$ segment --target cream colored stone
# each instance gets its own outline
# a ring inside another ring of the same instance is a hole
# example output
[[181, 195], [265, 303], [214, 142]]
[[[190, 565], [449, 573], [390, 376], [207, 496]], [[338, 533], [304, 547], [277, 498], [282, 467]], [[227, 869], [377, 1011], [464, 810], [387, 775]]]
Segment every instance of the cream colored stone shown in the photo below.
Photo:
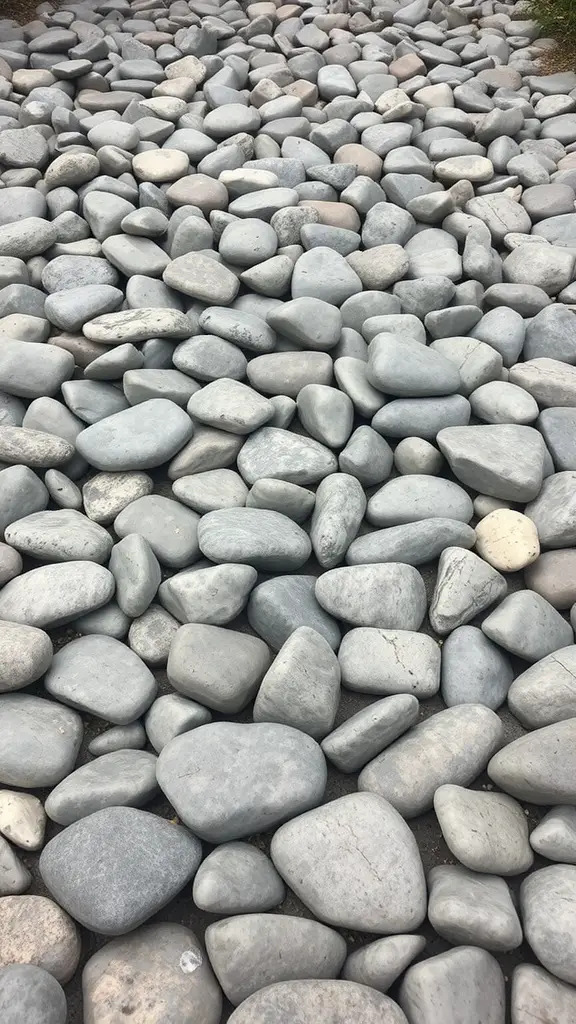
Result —
[[54, 976], [61, 984], [65, 984], [74, 974], [79, 961], [81, 946], [79, 932], [73, 920], [54, 902], [46, 897], [30, 895], [6, 896], [0, 899], [0, 968], [12, 964], [32, 964], [42, 968]]
[[41, 801], [36, 797], [28, 793], [0, 790], [0, 833], [13, 843], [23, 849], [33, 851], [40, 849], [43, 844], [46, 821], [46, 816]]
[[521, 570], [536, 560], [541, 552], [536, 526], [527, 516], [510, 509], [497, 509], [483, 518], [476, 527], [476, 551], [485, 560], [499, 571], [512, 572]]

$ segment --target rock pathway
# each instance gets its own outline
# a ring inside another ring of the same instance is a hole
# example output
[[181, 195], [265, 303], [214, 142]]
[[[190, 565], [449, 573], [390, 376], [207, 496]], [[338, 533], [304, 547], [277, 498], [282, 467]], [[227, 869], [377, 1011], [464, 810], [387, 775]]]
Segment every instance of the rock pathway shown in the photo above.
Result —
[[367, 1024], [575, 1024], [576, 992], [576, 73], [543, 74], [540, 60], [551, 46], [518, 0], [80, 0], [40, 6], [27, 26], [0, 19], [0, 1022], [10, 1024]]

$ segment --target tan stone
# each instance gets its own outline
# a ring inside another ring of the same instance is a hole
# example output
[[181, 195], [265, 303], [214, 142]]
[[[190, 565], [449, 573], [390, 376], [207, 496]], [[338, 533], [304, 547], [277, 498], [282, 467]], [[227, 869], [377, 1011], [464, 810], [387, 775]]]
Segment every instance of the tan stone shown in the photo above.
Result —
[[405, 81], [417, 75], [426, 75], [427, 71], [426, 66], [419, 56], [415, 53], [408, 53], [393, 61], [389, 66], [389, 73], [397, 78], [400, 82]]
[[31, 794], [6, 790], [0, 790], [0, 833], [14, 844], [26, 850], [38, 850], [43, 844], [46, 821], [46, 816], [41, 801]]
[[372, 178], [374, 180], [379, 180], [382, 176], [383, 163], [381, 158], [375, 153], [364, 146], [356, 143], [352, 143], [341, 146], [334, 155], [333, 161], [335, 164], [342, 163], [348, 163], [356, 166], [358, 174]]
[[521, 570], [536, 560], [541, 552], [536, 526], [527, 516], [510, 509], [497, 509], [484, 517], [476, 527], [476, 551], [486, 561], [499, 571], [512, 572]]
[[189, 162], [187, 154], [178, 150], [164, 149], [158, 149], [135, 154], [132, 163], [132, 170], [137, 179], [155, 183], [173, 182], [187, 174], [189, 167]]
[[303, 79], [299, 79], [294, 82], [287, 85], [282, 90], [284, 94], [295, 96], [301, 99], [304, 106], [312, 106], [318, 101], [318, 91], [317, 86], [313, 83]]
[[170, 202], [175, 206], [193, 205], [199, 207], [206, 216], [213, 210], [225, 210], [228, 205], [228, 193], [226, 187], [219, 181], [201, 173], [187, 175], [174, 182], [167, 190], [166, 195]]
[[73, 920], [52, 900], [42, 896], [23, 895], [0, 898], [0, 967], [12, 964], [33, 964], [42, 968], [51, 974], [63, 985], [73, 976], [78, 964], [81, 946], [78, 930]]
[[316, 209], [320, 217], [320, 223], [338, 228], [341, 228], [357, 232], [360, 230], [360, 219], [356, 210], [351, 206], [342, 202], [336, 202], [316, 200], [303, 200], [297, 205], [305, 207]]

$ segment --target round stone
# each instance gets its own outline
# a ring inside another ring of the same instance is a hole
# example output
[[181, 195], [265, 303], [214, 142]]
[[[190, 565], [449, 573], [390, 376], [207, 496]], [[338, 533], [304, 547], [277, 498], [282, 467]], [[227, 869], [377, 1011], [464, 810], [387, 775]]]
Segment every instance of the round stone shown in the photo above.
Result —
[[79, 932], [74, 922], [56, 903], [46, 897], [33, 895], [19, 895], [0, 898], [0, 968], [13, 964], [32, 964], [46, 971], [63, 985], [71, 979], [79, 962], [81, 948]]
[[540, 546], [536, 527], [532, 520], [518, 512], [510, 509], [497, 509], [480, 520], [476, 527], [476, 549], [479, 555], [501, 572], [515, 572], [525, 568], [537, 559], [540, 553]]

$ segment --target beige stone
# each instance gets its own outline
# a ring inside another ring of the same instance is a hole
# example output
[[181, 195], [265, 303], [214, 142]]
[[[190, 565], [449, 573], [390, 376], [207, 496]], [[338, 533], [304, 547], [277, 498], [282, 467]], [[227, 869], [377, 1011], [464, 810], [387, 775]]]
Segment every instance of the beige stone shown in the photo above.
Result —
[[536, 560], [541, 552], [536, 526], [527, 516], [510, 509], [497, 509], [483, 518], [476, 527], [476, 551], [486, 561], [499, 571], [512, 572], [521, 570]]
[[30, 793], [15, 793], [8, 789], [1, 789], [0, 794], [0, 832], [11, 842], [25, 850], [39, 850], [44, 840], [44, 831], [46, 827], [46, 817], [43, 806], [38, 798]]
[[315, 209], [319, 213], [320, 219], [320, 223], [338, 228], [341, 228], [357, 232], [360, 230], [360, 219], [356, 210], [351, 206], [342, 202], [338, 202], [315, 200], [302, 200], [298, 205], [304, 207]]
[[0, 967], [12, 964], [33, 964], [42, 968], [51, 974], [63, 985], [73, 976], [78, 964], [81, 947], [79, 932], [73, 920], [54, 902], [46, 897], [30, 895], [5, 896], [0, 899]]
[[178, 150], [158, 149], [136, 154], [133, 159], [132, 169], [136, 178], [145, 181], [156, 183], [172, 182], [187, 174], [189, 167], [189, 162], [187, 154]]
[[399, 82], [405, 81], [417, 75], [426, 75], [427, 71], [426, 66], [419, 56], [415, 53], [408, 53], [393, 61], [389, 66], [389, 73], [397, 78]]
[[334, 155], [333, 161], [335, 164], [342, 163], [352, 164], [356, 166], [358, 175], [363, 175], [378, 181], [382, 176], [383, 163], [381, 158], [362, 144], [352, 143], [341, 146]]
[[180, 78], [184, 77], [193, 80], [197, 86], [202, 83], [206, 75], [206, 67], [198, 57], [191, 55], [187, 55], [167, 65], [165, 69], [166, 79]]

